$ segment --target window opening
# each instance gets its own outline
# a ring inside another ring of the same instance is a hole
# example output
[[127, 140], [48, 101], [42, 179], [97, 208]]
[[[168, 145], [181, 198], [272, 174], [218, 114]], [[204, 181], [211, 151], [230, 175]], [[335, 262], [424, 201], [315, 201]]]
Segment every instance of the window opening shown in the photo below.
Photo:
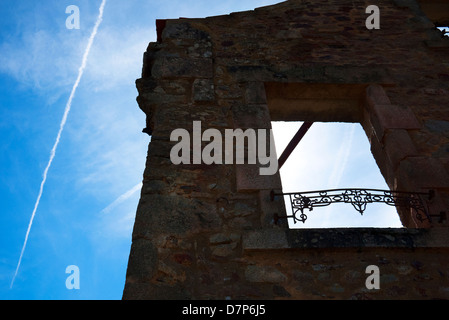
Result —
[[[390, 190], [387, 185], [370, 151], [370, 145], [362, 126], [358, 123], [328, 123], [314, 122], [285, 162], [280, 170], [281, 179], [284, 193], [331, 189], [350, 188], [360, 188]], [[369, 203], [363, 211], [363, 216], [349, 204], [338, 204], [317, 208], [311, 211], [305, 210], [307, 218], [306, 223], [298, 222], [294, 223], [289, 217], [289, 228], [320, 228], [343, 227], [402, 227], [396, 208], [382, 203]], [[287, 145], [303, 123], [299, 122], [272, 122], [273, 131], [278, 155], [283, 152]], [[293, 214], [288, 195], [285, 199], [287, 216]]]

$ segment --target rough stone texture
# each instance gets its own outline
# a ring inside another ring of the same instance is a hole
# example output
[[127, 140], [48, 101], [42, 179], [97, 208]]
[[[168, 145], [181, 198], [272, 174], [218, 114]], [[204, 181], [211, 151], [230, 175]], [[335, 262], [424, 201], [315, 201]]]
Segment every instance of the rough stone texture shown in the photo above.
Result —
[[[447, 4], [441, 1], [385, 0], [377, 2], [381, 13], [381, 30], [366, 30], [366, 8], [372, 2], [363, 0], [291, 0], [254, 10], [201, 19], [175, 19], [159, 24], [158, 43], [150, 43], [144, 55], [142, 78], [136, 81], [139, 106], [146, 115], [148, 131], [152, 133], [143, 180], [141, 198], [137, 211], [123, 299], [332, 299], [449, 299], [449, 247], [447, 221], [440, 219], [449, 209], [449, 39], [434, 28], [434, 22], [449, 23]], [[259, 164], [172, 164], [169, 151], [177, 142], [169, 140], [172, 130], [183, 128], [192, 134], [194, 121], [201, 121], [202, 131], [213, 127], [223, 134], [226, 129], [271, 129], [271, 121], [294, 121], [351, 122], [361, 123], [369, 139], [373, 155], [391, 190], [416, 191], [434, 190], [434, 196], [427, 204], [433, 221], [420, 222], [410, 210], [397, 210], [405, 229], [355, 229], [289, 230], [286, 224], [275, 224], [275, 215], [285, 215], [285, 205], [281, 196], [271, 200], [270, 190], [282, 191], [280, 175], [259, 176]], [[370, 264], [380, 267], [380, 291], [365, 288], [366, 269]]]
[[[432, 248], [418, 249], [390, 248], [381, 250], [368, 248], [361, 249], [357, 248], [319, 249], [291, 249], [287, 251], [274, 250], [270, 252], [269, 259], [266, 251], [254, 252], [248, 255], [252, 262], [262, 268], [260, 278], [268, 277], [264, 290], [260, 295], [251, 298], [290, 299], [348, 299], [352, 300], [399, 299], [449, 299], [448, 287], [447, 249]], [[368, 265], [375, 265], [379, 267], [380, 277], [380, 290], [370, 290], [366, 288], [365, 281], [370, 274], [365, 272]], [[279, 278], [276, 284], [269, 282], [277, 277]], [[283, 288], [284, 294], [279, 294], [279, 287]]]

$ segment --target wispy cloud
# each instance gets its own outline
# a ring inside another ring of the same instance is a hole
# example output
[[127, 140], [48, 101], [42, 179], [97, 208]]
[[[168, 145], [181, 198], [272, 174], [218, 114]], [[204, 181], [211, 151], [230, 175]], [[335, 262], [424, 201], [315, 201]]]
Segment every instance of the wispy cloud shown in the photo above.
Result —
[[105, 26], [104, 32], [96, 38], [96, 47], [91, 52], [88, 64], [88, 70], [86, 74], [90, 87], [96, 91], [105, 91], [120, 86], [130, 86], [135, 87], [134, 80], [141, 76], [143, 54], [146, 50], [151, 36], [156, 33], [155, 28], [143, 27], [137, 27], [119, 28], [111, 26]]
[[343, 142], [340, 147], [337, 155], [334, 162], [332, 173], [329, 177], [328, 184], [326, 188], [329, 189], [344, 187], [351, 187], [349, 186], [341, 186], [340, 183], [342, 179], [343, 174], [346, 168], [351, 151], [353, 138], [354, 138], [355, 128], [357, 124], [352, 124], [350, 128], [346, 128], [344, 133]]
[[80, 49], [76, 44], [82, 40], [81, 33], [53, 32], [46, 30], [41, 30], [25, 29], [19, 38], [13, 39], [9, 39], [0, 44], [0, 72], [6, 74], [16, 80], [19, 85], [27, 89], [31, 89], [40, 94], [47, 94], [51, 95], [50, 102], [54, 102], [58, 98], [65, 92], [67, 87], [73, 85], [73, 73], [76, 72], [77, 66], [74, 59], [81, 54]]
[[103, 0], [99, 9], [99, 14], [90, 37], [89, 38], [87, 46], [83, 56], [81, 65], [78, 71], [78, 76], [73, 87], [65, 108], [64, 114], [60, 126], [55, 142], [51, 151], [49, 160], [43, 174], [43, 178], [40, 187], [39, 192], [28, 226], [24, 242], [16, 269], [12, 280], [10, 286], [12, 288], [20, 266], [25, 249], [27, 244], [28, 238], [43, 191], [47, 178], [48, 172], [54, 159], [67, 118], [70, 111], [73, 99], [84, 72], [86, 65], [88, 56], [102, 19], [106, 0]]

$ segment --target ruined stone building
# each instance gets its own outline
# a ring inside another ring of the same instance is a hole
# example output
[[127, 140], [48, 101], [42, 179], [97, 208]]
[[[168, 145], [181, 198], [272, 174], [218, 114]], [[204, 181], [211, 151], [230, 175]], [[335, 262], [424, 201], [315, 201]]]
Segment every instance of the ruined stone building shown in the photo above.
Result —
[[[436, 27], [449, 25], [449, 1], [443, 0], [291, 0], [249, 11], [205, 18], [157, 20], [158, 41], [150, 43], [144, 55], [142, 78], [137, 80], [138, 103], [148, 119], [146, 132], [151, 135], [140, 200], [135, 221], [123, 299], [449, 299], [449, 240], [447, 214], [449, 207], [449, 40]], [[282, 183], [279, 174], [261, 175], [259, 170], [264, 164], [173, 163], [169, 154], [178, 141], [171, 141], [171, 132], [181, 127], [192, 134], [194, 121], [201, 121], [202, 131], [213, 128], [224, 134], [227, 129], [269, 129], [272, 121], [339, 122], [361, 123], [370, 142], [372, 154], [394, 198], [396, 191], [415, 193], [421, 207], [398, 202], [398, 213], [404, 228], [290, 229], [284, 218], [288, 204], [282, 194]], [[370, 264], [379, 268], [380, 288], [367, 287], [367, 268]], [[367, 8], [370, 4], [379, 7], [380, 28], [369, 28]]]

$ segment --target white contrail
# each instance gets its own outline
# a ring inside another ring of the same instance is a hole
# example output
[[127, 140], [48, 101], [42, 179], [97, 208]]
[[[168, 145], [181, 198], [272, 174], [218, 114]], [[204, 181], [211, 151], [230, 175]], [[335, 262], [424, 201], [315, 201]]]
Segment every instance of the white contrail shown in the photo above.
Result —
[[134, 193], [142, 189], [142, 183], [139, 183], [129, 190], [128, 191], [121, 195], [114, 201], [109, 205], [102, 210], [101, 213], [107, 213], [109, 212], [118, 205], [120, 204], [131, 197]]
[[90, 37], [85, 51], [83, 56], [81, 65], [78, 72], [78, 76], [73, 87], [65, 108], [64, 114], [60, 126], [59, 131], [57, 135], [56, 140], [51, 151], [49, 161], [44, 171], [43, 175], [43, 179], [41, 183], [39, 192], [31, 217], [26, 234], [23, 246], [21, 252], [16, 270], [10, 285], [10, 288], [12, 288], [19, 269], [21, 262], [26, 246], [31, 227], [41, 198], [49, 169], [55, 156], [57, 148], [59, 144], [61, 135], [67, 120], [67, 118], [71, 108], [72, 101], [83, 74], [86, 64], [89, 53], [98, 29], [102, 21], [103, 13], [106, 0], [102, 0], [99, 10], [99, 14]]

